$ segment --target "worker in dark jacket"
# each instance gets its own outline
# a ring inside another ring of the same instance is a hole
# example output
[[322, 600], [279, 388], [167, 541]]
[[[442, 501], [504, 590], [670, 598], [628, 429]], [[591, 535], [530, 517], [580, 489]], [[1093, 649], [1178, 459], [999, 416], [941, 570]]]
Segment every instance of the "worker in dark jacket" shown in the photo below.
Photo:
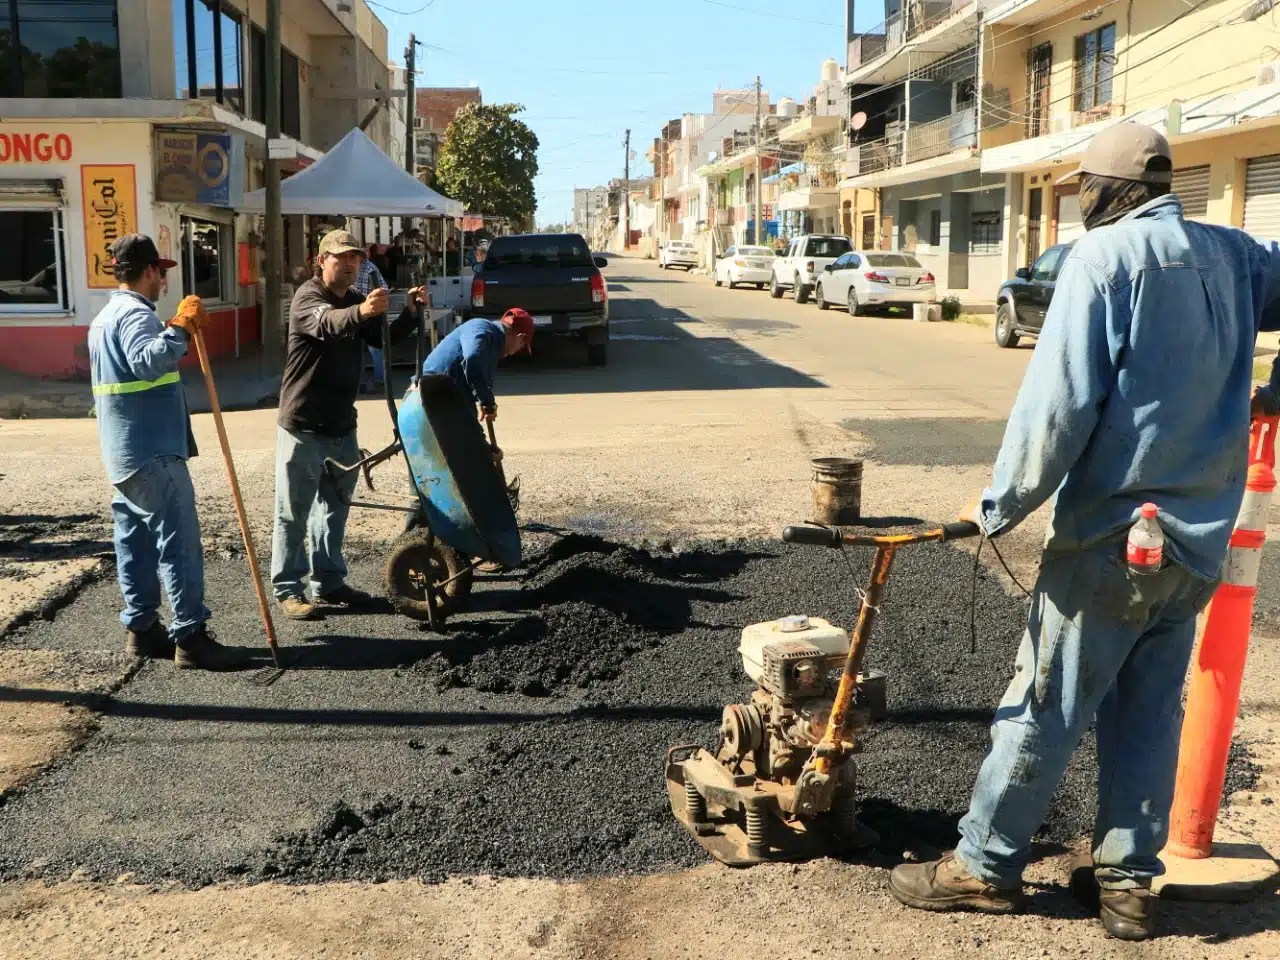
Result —
[[[315, 263], [315, 276], [300, 286], [291, 304], [287, 359], [281, 387], [277, 439], [275, 523], [271, 571], [274, 592], [285, 616], [301, 621], [323, 617], [314, 602], [353, 608], [369, 604], [369, 595], [346, 584], [347, 569], [341, 551], [356, 476], [353, 471], [331, 479], [324, 466], [327, 457], [348, 465], [359, 459], [355, 406], [367, 345], [382, 343], [380, 318], [387, 312], [388, 291], [376, 286], [364, 297], [352, 290], [365, 254], [350, 234], [342, 230], [329, 232], [321, 241]], [[391, 343], [399, 342], [416, 326], [418, 305], [427, 303], [426, 288], [410, 289], [405, 308], [390, 327]], [[308, 599], [305, 583], [309, 573], [313, 591]]]

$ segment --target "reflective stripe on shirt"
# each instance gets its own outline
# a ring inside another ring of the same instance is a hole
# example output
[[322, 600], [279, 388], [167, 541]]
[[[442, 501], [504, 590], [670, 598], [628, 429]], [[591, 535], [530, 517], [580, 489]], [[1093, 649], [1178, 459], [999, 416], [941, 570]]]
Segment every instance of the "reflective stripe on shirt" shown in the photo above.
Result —
[[163, 386], [180, 382], [180, 375], [176, 371], [164, 375], [154, 381], [136, 381], [120, 383], [93, 384], [92, 391], [94, 395], [115, 395], [135, 393], [144, 391]]

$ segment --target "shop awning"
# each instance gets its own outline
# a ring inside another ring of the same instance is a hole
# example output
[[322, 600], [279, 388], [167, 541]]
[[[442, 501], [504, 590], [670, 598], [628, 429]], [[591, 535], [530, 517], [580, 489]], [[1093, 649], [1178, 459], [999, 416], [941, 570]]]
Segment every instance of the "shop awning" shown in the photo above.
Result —
[[[284, 181], [281, 186], [281, 213], [286, 215], [403, 216], [436, 217], [461, 217], [465, 211], [462, 203], [445, 197], [418, 181], [375, 145], [363, 131], [355, 128], [318, 161]], [[241, 210], [250, 213], [264, 213], [265, 189], [246, 194]]]

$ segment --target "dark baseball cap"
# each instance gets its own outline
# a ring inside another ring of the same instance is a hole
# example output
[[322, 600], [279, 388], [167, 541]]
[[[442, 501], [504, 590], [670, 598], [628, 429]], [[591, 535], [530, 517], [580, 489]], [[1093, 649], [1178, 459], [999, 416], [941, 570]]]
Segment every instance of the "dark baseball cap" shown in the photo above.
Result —
[[[1154, 128], [1131, 121], [1125, 121], [1103, 130], [1093, 138], [1078, 168], [1059, 180], [1059, 184], [1085, 173], [1094, 175], [1155, 184], [1170, 184], [1172, 180], [1172, 153], [1167, 139]], [[1155, 158], [1163, 158], [1164, 163], [1150, 164]]]
[[167, 270], [177, 266], [176, 261], [161, 258], [157, 248], [151, 238], [142, 234], [128, 234], [118, 239], [111, 247], [112, 265], [141, 266], [139, 267], [155, 266]]

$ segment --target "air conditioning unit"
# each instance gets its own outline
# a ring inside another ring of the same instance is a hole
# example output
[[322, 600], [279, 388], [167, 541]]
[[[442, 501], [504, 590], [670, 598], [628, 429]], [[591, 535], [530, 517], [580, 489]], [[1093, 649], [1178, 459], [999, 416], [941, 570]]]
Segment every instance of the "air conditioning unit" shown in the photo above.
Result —
[[424, 117], [413, 117], [413, 126], [415, 130], [423, 129], [424, 125]]
[[1280, 60], [1273, 60], [1262, 64], [1257, 68], [1256, 75], [1256, 81], [1259, 86], [1265, 86], [1280, 82]]

